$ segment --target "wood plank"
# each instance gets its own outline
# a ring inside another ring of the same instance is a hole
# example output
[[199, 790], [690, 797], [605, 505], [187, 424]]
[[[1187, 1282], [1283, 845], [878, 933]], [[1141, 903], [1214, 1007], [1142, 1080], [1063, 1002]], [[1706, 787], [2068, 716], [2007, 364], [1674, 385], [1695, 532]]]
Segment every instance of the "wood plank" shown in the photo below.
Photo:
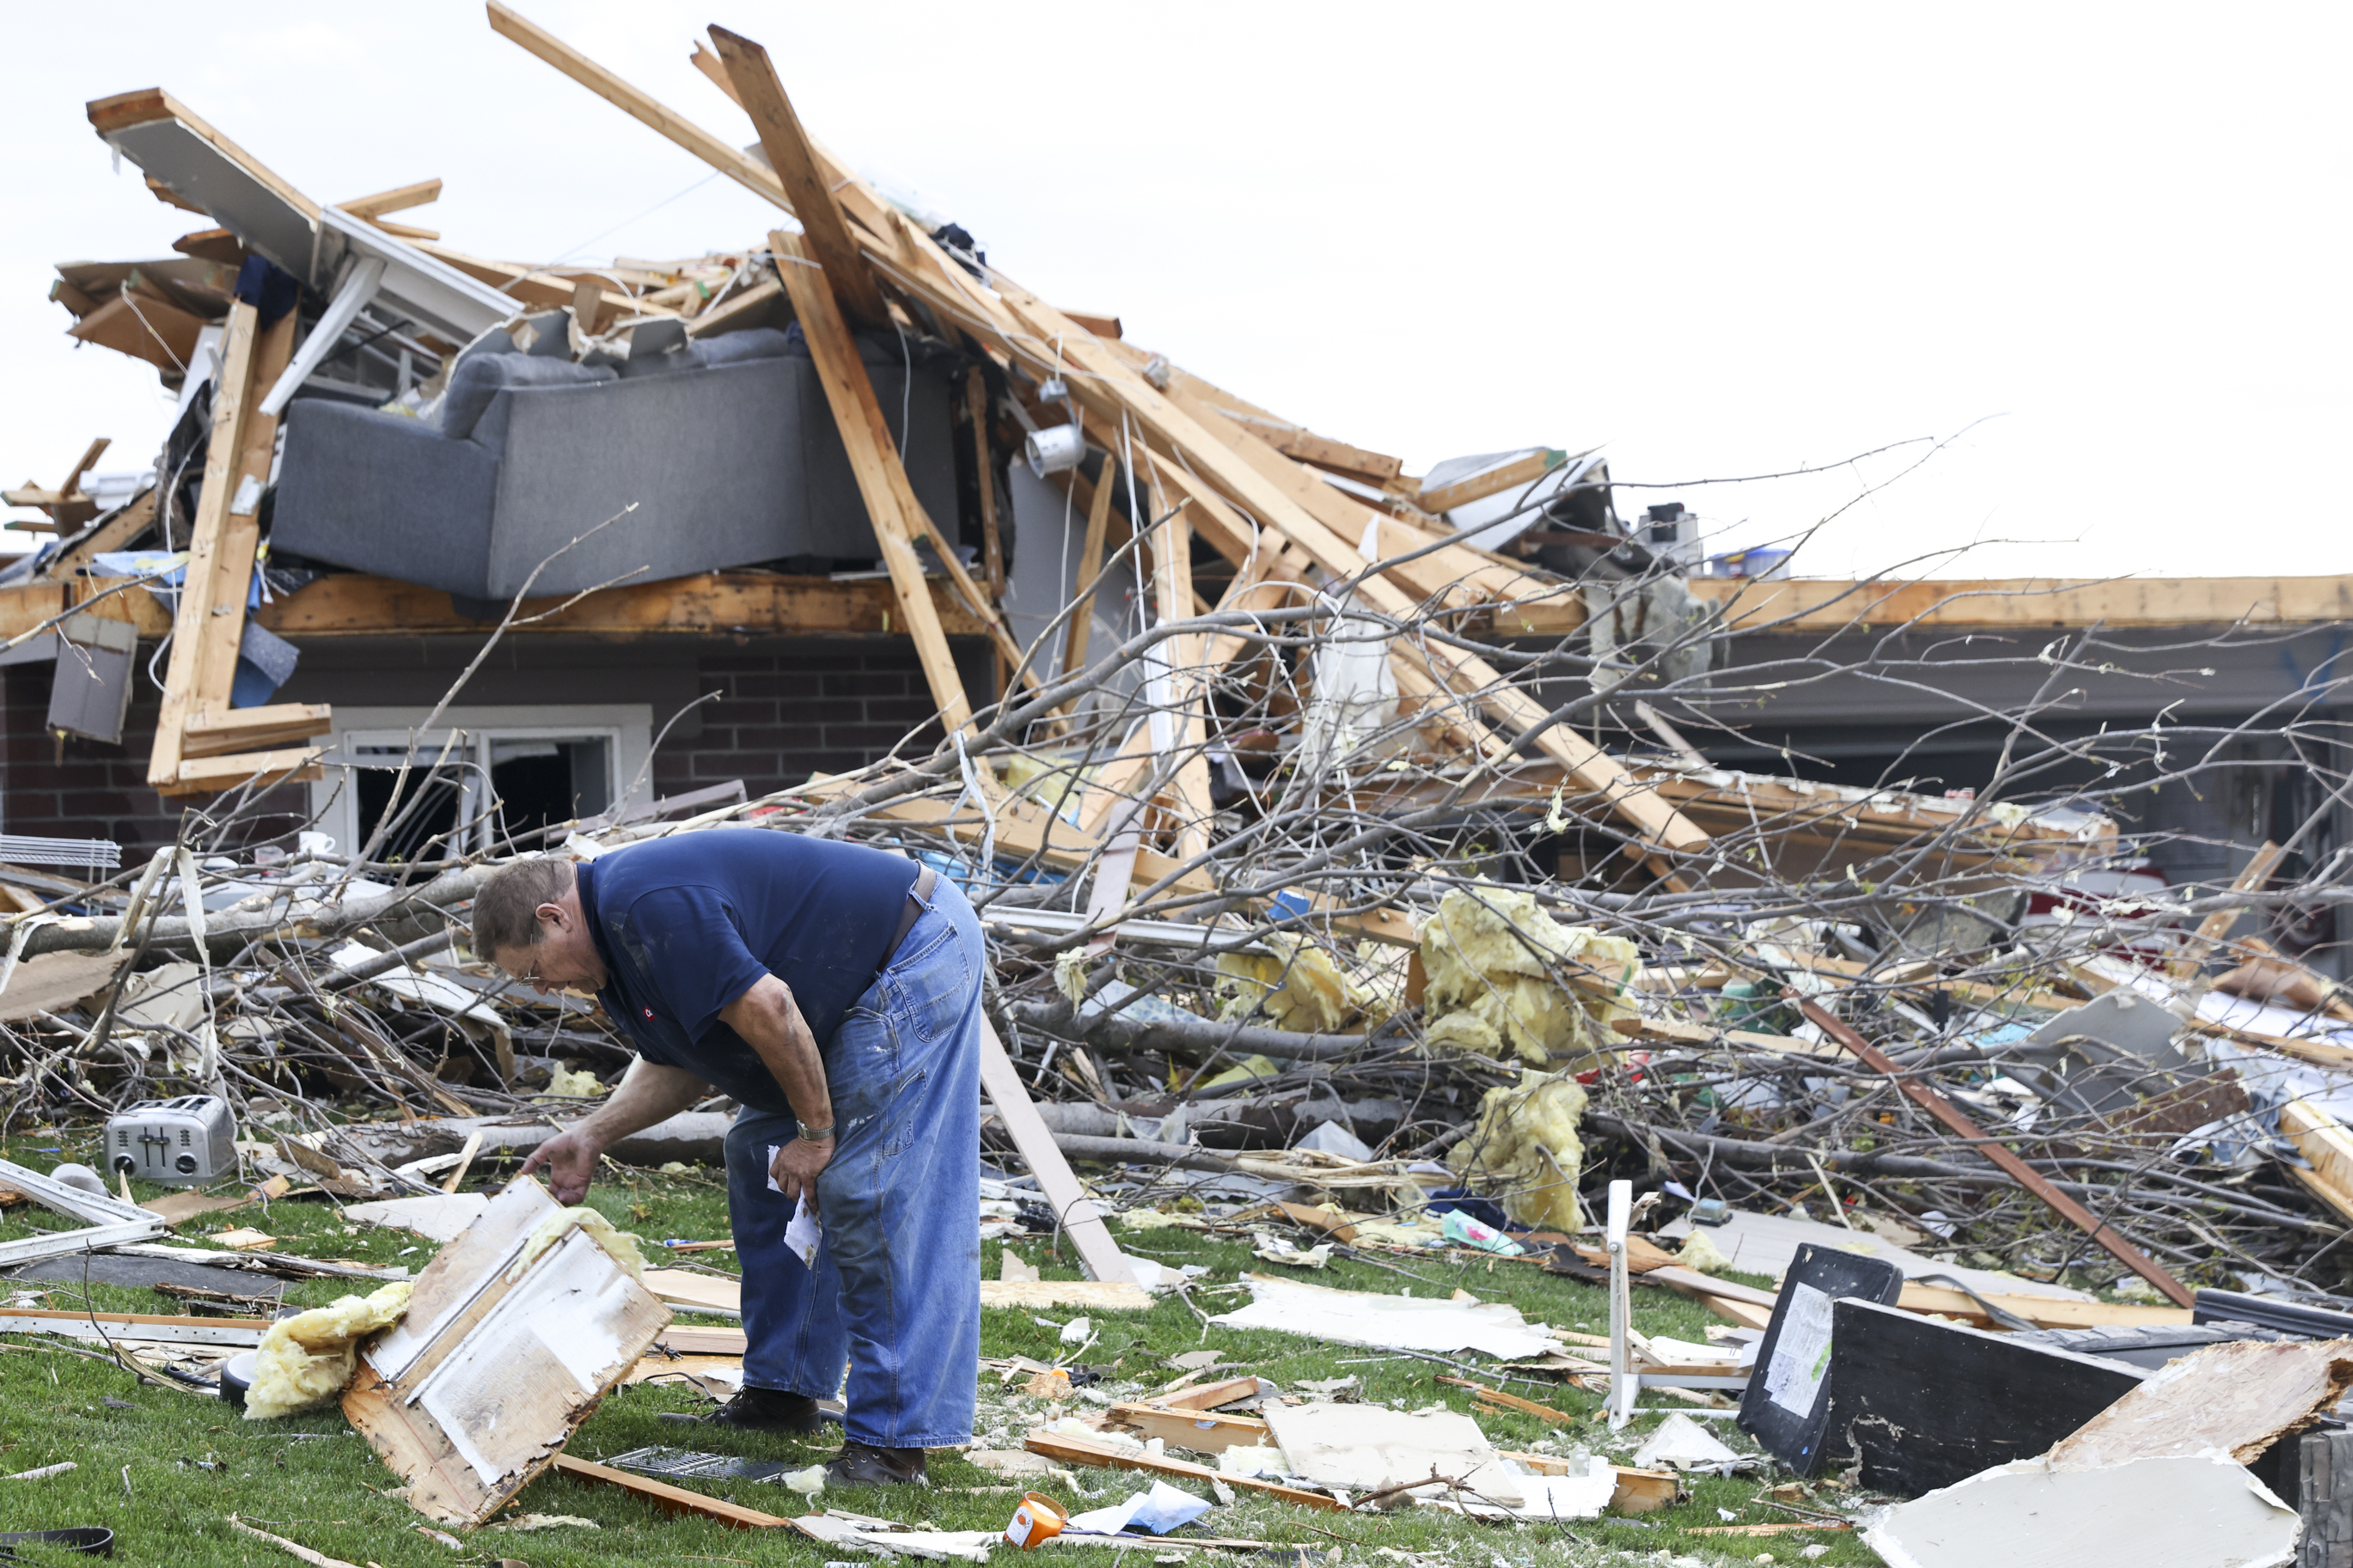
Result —
[[1158, 1437], [1167, 1446], [1205, 1453], [1219, 1453], [1229, 1447], [1257, 1446], [1267, 1442], [1267, 1423], [1254, 1416], [1221, 1415], [1198, 1411], [1176, 1409], [1139, 1403], [1113, 1404], [1107, 1415], [1113, 1426], [1137, 1433], [1147, 1439]]
[[2093, 580], [2037, 578], [1967, 580], [1763, 581], [1694, 579], [1687, 584], [1695, 595], [1723, 606], [1732, 630], [1815, 633], [1905, 626], [2057, 627], [2101, 625], [2114, 627], [2247, 624], [2257, 626], [2334, 624], [2353, 620], [2353, 576]]
[[681, 1355], [730, 1355], [739, 1357], [748, 1352], [748, 1341], [744, 1330], [695, 1325], [684, 1326], [674, 1324], [663, 1331], [655, 1342], [660, 1348]]
[[[913, 545], [922, 525], [902, 511], [900, 492], [889, 474], [899, 468], [897, 451], [854, 343], [836, 305], [826, 273], [797, 263], [807, 259], [797, 237], [776, 231], [770, 236], [784, 287], [790, 297], [849, 456], [880, 547], [944, 729], [952, 734], [970, 726], [972, 709], [934, 607]], [[952, 552], [944, 563], [955, 568]]]
[[488, 19], [492, 29], [728, 175], [738, 184], [798, 216], [777, 175], [752, 157], [651, 99], [498, 0], [487, 0]]
[[[835, 583], [826, 578], [717, 573], [656, 583], [621, 585], [589, 596], [570, 608], [511, 630], [510, 637], [568, 636], [625, 640], [646, 637], [724, 634], [766, 636], [904, 635], [906, 616], [894, 615], [895, 590], [881, 579]], [[382, 636], [481, 636], [489, 624], [458, 614], [448, 593], [361, 574], [332, 574], [260, 608], [257, 623], [290, 639]], [[945, 584], [934, 579], [927, 584], [935, 615], [948, 636], [985, 636], [987, 629], [955, 598]], [[10, 589], [0, 588], [0, 632], [46, 617], [10, 609]], [[525, 600], [522, 616], [544, 615], [564, 602], [561, 595]]]
[[966, 373], [965, 388], [968, 415], [973, 429], [984, 535], [984, 563], [993, 602], [1001, 607], [1006, 584], [1000, 527], [997, 509], [996, 474], [988, 437], [989, 426], [986, 380], [979, 367], [975, 366]]
[[1025, 1448], [1067, 1463], [1100, 1468], [1127, 1469], [1187, 1479], [1198, 1482], [1214, 1480], [1301, 1506], [1329, 1511], [1346, 1511], [1345, 1507], [1332, 1497], [1239, 1475], [1224, 1475], [1215, 1468], [1117, 1447], [1109, 1444], [1038, 1429], [1027, 1436]]
[[65, 547], [45, 570], [51, 578], [69, 578], [84, 569], [96, 555], [123, 549], [154, 525], [159, 493], [152, 484], [81, 541]]
[[1116, 456], [1107, 453], [1088, 501], [1087, 521], [1076, 577], [1077, 586], [1065, 632], [1064, 679], [1083, 671], [1093, 623], [1093, 598], [1103, 570], [1108, 531]]
[[771, 276], [744, 288], [694, 318], [686, 329], [689, 339], [701, 339], [732, 329], [745, 318], [764, 319], [783, 297], [782, 284]]
[[240, 709], [210, 710], [192, 717], [185, 727], [182, 748], [184, 757], [216, 757], [240, 751], [270, 749], [330, 732], [333, 724], [331, 707], [325, 704], [280, 703]]
[[159, 793], [170, 796], [226, 791], [259, 779], [269, 785], [312, 781], [324, 776], [319, 760], [323, 752], [317, 747], [300, 747], [263, 752], [248, 752], [183, 760], [174, 781], [170, 786], [156, 786]]
[[983, 1280], [979, 1284], [981, 1303], [984, 1308], [1036, 1309], [1080, 1308], [1089, 1310], [1147, 1310], [1155, 1304], [1151, 1294], [1132, 1282], [1092, 1280]]
[[351, 216], [372, 220], [397, 211], [408, 210], [438, 201], [443, 190], [443, 180], [435, 177], [334, 204]]
[[657, 1480], [558, 1453], [550, 1468], [575, 1480], [615, 1487], [641, 1498], [671, 1515], [704, 1519], [735, 1529], [797, 1529], [790, 1519], [763, 1512]]
[[1529, 485], [1565, 462], [1567, 454], [1548, 449], [1536, 451], [1516, 460], [1435, 490], [1423, 490], [1418, 502], [1421, 510], [1435, 515], [1520, 487]]
[[2299, 1098], [2281, 1108], [2281, 1131], [2314, 1168], [2288, 1167], [2292, 1174], [2342, 1218], [2353, 1222], [2353, 1136], [2325, 1110]]
[[1037, 1180], [1048, 1204], [1076, 1247], [1087, 1272], [1097, 1281], [1134, 1283], [1132, 1272], [1092, 1200], [1088, 1198], [1029, 1095], [993, 1027], [986, 1018], [981, 1021], [980, 1075], [984, 1090]]
[[[237, 509], [237, 491], [249, 485], [258, 491], [270, 472], [279, 420], [262, 413], [255, 398], [276, 382], [293, 356], [298, 316], [291, 310], [269, 327], [256, 330], [248, 382], [240, 393], [235, 423], [236, 451], [225, 486], [216, 542], [208, 561], [199, 557], [193, 543], [174, 641], [175, 670], [182, 644], [192, 640], [198, 644], [174, 745], [185, 756], [185, 726], [193, 721], [217, 718], [228, 711], [259, 536], [259, 502], [241, 511]], [[221, 788], [221, 765], [229, 753], [214, 752], [197, 776], [190, 776], [184, 763], [173, 794]], [[289, 773], [284, 752], [260, 752], [251, 757], [255, 774]], [[202, 614], [191, 614], [192, 586], [200, 574], [210, 579]], [[213, 494], [208, 454], [207, 479], [199, 505], [198, 533]]]
[[[1985, 1294], [1985, 1300], [1996, 1307], [2047, 1329], [2108, 1327], [2165, 1327], [2189, 1325], [2193, 1316], [2190, 1309], [2098, 1301], [2076, 1301], [2034, 1295]], [[1919, 1314], [1952, 1317], [1990, 1327], [1991, 1314], [1962, 1290], [1906, 1281], [1895, 1305], [1901, 1309]]]
[[[175, 626], [186, 634], [174, 636], [148, 773], [149, 786], [162, 790], [176, 786], [179, 777], [183, 727], [208, 692], [201, 665], [214, 645], [206, 635], [225, 576], [214, 567], [228, 541], [229, 508], [242, 455], [242, 426], [259, 388], [269, 385], [268, 379], [257, 380], [255, 365], [259, 329], [255, 307], [239, 300], [230, 310], [223, 340], [207, 456]], [[241, 618], [242, 604], [230, 607]]]
[[752, 120], [763, 149], [801, 226], [808, 253], [824, 272], [844, 316], [857, 326], [888, 325], [888, 312], [881, 292], [819, 169], [813, 150], [764, 47], [715, 24], [709, 28], [709, 36], [735, 90], [735, 100]]

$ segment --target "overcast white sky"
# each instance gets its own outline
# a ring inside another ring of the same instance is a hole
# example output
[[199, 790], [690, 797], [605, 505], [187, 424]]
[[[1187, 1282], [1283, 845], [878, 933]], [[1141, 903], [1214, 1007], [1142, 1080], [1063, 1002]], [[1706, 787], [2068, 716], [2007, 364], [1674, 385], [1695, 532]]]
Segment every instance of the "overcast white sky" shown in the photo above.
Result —
[[[1679, 481], [1817, 465], [1909, 437], [1953, 438], [1927, 464], [1847, 510], [1799, 558], [1803, 573], [2201, 575], [2353, 572], [2342, 432], [2348, 405], [2346, 7], [1245, 5], [802, 5], [526, 0], [518, 7], [691, 118], [741, 143], [749, 122], [685, 61], [699, 27], [715, 20], [765, 42], [810, 128], [855, 165], [963, 222], [1011, 276], [1061, 304], [1120, 312], [1132, 340], [1316, 430], [1427, 466], [1449, 455], [1533, 444], [1606, 447], [1619, 480]], [[405, 217], [475, 253], [522, 259], [685, 255], [754, 242], [772, 210], [488, 29], [480, 4], [446, 0], [235, 11], [119, 0], [100, 11], [10, 6], [0, 279], [0, 479], [53, 483], [93, 435], [116, 437], [106, 468], [144, 466], [170, 406], [149, 369], [103, 349], [75, 349], [45, 290], [57, 260], [161, 256], [195, 221], [153, 201], [89, 130], [85, 100], [159, 84], [310, 195], [331, 201], [438, 174], [445, 199]], [[1824, 478], [1620, 495], [1621, 507], [1679, 496], [1734, 544], [1801, 532], [1926, 450], [1918, 446]]]

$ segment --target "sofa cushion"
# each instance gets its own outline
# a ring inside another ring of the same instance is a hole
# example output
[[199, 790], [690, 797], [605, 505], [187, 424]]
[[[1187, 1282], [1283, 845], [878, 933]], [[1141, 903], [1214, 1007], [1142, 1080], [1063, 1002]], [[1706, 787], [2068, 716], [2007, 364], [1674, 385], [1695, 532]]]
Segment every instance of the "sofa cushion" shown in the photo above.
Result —
[[615, 373], [607, 367], [575, 364], [571, 361], [512, 353], [468, 354], [454, 370], [442, 403], [441, 429], [444, 436], [453, 439], [471, 437], [483, 413], [499, 392], [512, 388], [584, 384], [615, 380]]

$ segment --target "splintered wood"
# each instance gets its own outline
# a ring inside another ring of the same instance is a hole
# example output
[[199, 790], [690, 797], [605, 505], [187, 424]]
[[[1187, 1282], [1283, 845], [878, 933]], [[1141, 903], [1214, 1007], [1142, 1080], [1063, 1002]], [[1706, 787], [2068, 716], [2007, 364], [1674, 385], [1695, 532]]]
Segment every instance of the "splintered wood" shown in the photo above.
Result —
[[669, 1322], [669, 1310], [585, 1230], [575, 1227], [549, 1240], [539, 1232], [561, 1210], [536, 1182], [523, 1180], [510, 1187], [422, 1272], [405, 1319], [364, 1352], [343, 1403], [344, 1415], [408, 1486], [408, 1500], [421, 1513], [446, 1523], [470, 1525], [486, 1521], [550, 1464], [606, 1394], [623, 1380]]
[[2319, 1342], [2235, 1342], [2208, 1346], [2170, 1363], [2052, 1447], [2046, 1458], [2054, 1470], [2082, 1470], [2120, 1465], [2140, 1458], [2223, 1453], [2242, 1463], [2252, 1460], [2280, 1438], [2312, 1425], [2353, 1385], [2353, 1339]]

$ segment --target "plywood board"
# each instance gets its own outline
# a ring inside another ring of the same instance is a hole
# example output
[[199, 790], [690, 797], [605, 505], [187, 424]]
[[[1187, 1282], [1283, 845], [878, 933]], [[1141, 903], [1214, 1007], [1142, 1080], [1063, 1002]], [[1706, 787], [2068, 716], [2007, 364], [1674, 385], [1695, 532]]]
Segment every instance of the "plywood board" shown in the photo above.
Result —
[[444, 1523], [472, 1524], [485, 1521], [551, 1462], [607, 1392], [624, 1380], [668, 1322], [669, 1310], [586, 1231], [574, 1227], [527, 1258], [530, 1238], [558, 1210], [536, 1183], [522, 1180], [492, 1202], [480, 1219], [427, 1266], [404, 1321], [365, 1351], [343, 1405], [345, 1415], [406, 1485], [411, 1506]]

